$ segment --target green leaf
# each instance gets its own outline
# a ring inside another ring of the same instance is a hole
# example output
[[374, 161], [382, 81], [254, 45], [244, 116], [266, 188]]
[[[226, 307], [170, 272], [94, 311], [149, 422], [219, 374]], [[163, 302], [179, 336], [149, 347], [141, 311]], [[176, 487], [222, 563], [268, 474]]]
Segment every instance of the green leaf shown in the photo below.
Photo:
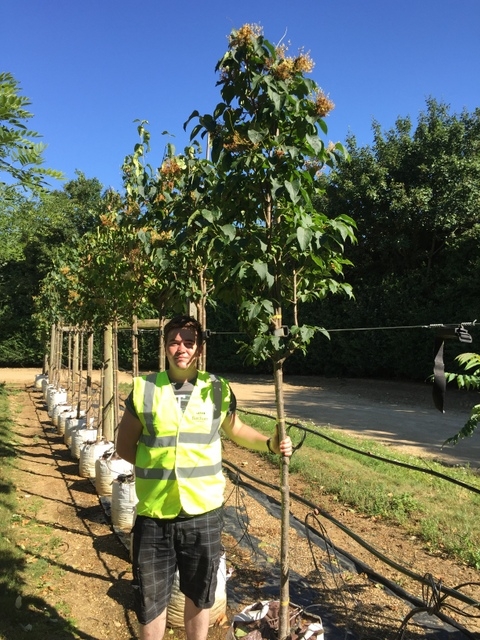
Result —
[[280, 112], [283, 108], [285, 103], [284, 97], [272, 88], [268, 86], [267, 93], [269, 97], [272, 101], [274, 105], [275, 109], [274, 112], [276, 113]]
[[231, 273], [232, 279], [239, 278], [237, 279], [242, 280], [245, 276], [246, 271], [246, 267], [244, 262], [240, 262], [232, 269]]
[[190, 140], [192, 140], [202, 131], [203, 127], [201, 124], [197, 124], [192, 130], [190, 136]]
[[258, 261], [254, 261], [252, 265], [254, 269], [262, 281], [266, 281], [268, 286], [273, 286], [274, 280], [273, 276], [269, 272], [267, 263]]
[[254, 144], [258, 144], [262, 143], [266, 135], [268, 135], [267, 131], [248, 130], [248, 137]]
[[220, 228], [223, 232], [229, 239], [229, 240], [233, 241], [236, 235], [236, 228], [231, 224], [227, 224], [225, 225], [221, 225]]
[[223, 103], [218, 103], [216, 107], [215, 106], [214, 114], [213, 114], [216, 119], [220, 117], [224, 112], [227, 107], [227, 104]]
[[271, 180], [271, 183], [272, 189], [274, 193], [278, 191], [279, 189], [283, 188], [283, 183], [279, 182], [274, 176]]
[[187, 126], [192, 119], [197, 118], [200, 116], [198, 110], [194, 110], [189, 117], [185, 122], [183, 126], [184, 130], [186, 130]]
[[257, 317], [260, 312], [262, 308], [262, 306], [260, 302], [256, 302], [256, 303], [248, 305], [246, 305], [248, 309], [248, 320], [252, 320]]
[[308, 248], [312, 239], [313, 234], [310, 228], [298, 227], [296, 233], [298, 242], [300, 247], [302, 251], [306, 251]]
[[299, 191], [298, 182], [291, 182], [286, 180], [284, 183], [286, 189], [290, 197], [291, 201], [295, 204], [298, 202], [299, 198]]
[[315, 264], [322, 269], [325, 269], [326, 267], [325, 262], [322, 258], [322, 257], [312, 253], [311, 256], [312, 259]]
[[204, 219], [211, 223], [213, 223], [215, 218], [213, 212], [207, 209], [203, 209], [202, 211], [202, 215]]
[[328, 133], [328, 128], [324, 120], [322, 119], [321, 118], [318, 122], [319, 125], [323, 133], [326, 134]]
[[321, 154], [323, 152], [324, 148], [324, 144], [322, 140], [316, 135], [306, 134], [305, 138], [308, 143], [317, 154]]

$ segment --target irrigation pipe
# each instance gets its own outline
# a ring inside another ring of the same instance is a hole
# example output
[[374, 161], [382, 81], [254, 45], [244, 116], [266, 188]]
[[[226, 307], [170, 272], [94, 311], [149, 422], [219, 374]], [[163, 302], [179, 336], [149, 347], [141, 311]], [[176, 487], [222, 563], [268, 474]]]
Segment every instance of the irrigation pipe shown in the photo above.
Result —
[[[327, 512], [317, 505], [293, 492], [291, 493], [292, 498], [310, 508], [316, 513], [327, 519], [354, 540], [361, 546], [381, 561], [412, 579], [421, 584], [425, 584], [423, 576], [411, 571], [383, 554]], [[245, 476], [256, 483], [267, 487], [278, 492], [278, 487], [259, 478], [252, 475], [228, 461], [224, 460], [223, 464], [236, 472], [238, 476]], [[468, 605], [480, 610], [480, 602], [454, 589], [443, 586], [444, 593], [459, 600]], [[369, 573], [373, 575], [373, 570], [369, 569]], [[343, 550], [338, 549], [340, 553], [344, 553]], [[353, 562], [359, 562], [355, 558]], [[343, 554], [348, 557], [348, 553]]]
[[[349, 446], [334, 439], [318, 431], [306, 427], [299, 423], [287, 422], [290, 427], [294, 427], [322, 438], [338, 446], [358, 454], [387, 463], [408, 469], [428, 474], [437, 477], [466, 489], [475, 493], [480, 494], [480, 488], [466, 483], [439, 472], [396, 460], [387, 458]], [[275, 420], [271, 415], [245, 410], [239, 409], [240, 412], [267, 418]]]

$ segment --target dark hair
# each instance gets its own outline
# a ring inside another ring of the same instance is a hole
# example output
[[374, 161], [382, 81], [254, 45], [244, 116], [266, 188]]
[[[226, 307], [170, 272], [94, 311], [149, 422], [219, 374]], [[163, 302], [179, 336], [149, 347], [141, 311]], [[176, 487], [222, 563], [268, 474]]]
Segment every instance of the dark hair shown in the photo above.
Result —
[[194, 317], [186, 315], [179, 315], [172, 318], [164, 327], [163, 336], [165, 344], [167, 343], [168, 334], [173, 330], [179, 330], [185, 328], [190, 328], [194, 330], [196, 335], [196, 342], [199, 347], [203, 344], [203, 329], [199, 321], [194, 318]]

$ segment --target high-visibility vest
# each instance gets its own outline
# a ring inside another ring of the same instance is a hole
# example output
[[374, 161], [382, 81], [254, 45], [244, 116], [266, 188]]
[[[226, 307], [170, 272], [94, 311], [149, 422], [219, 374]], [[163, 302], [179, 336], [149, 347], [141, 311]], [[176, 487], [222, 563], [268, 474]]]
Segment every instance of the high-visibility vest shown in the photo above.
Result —
[[226, 380], [200, 371], [184, 413], [179, 407], [167, 373], [161, 372], [135, 378], [133, 382], [133, 404], [143, 428], [137, 447], [135, 466], [137, 501], [136, 514], [159, 518], [173, 518], [182, 512], [192, 515], [204, 513], [221, 506], [224, 498], [225, 479], [222, 470], [220, 428], [227, 414], [230, 402], [230, 388]]

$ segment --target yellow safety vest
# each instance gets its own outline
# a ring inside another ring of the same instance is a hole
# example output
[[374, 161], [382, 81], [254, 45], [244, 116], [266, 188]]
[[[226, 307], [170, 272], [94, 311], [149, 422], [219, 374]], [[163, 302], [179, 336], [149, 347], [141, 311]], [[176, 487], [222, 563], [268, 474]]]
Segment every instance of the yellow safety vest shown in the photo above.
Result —
[[133, 404], [143, 428], [138, 444], [135, 463], [136, 489], [138, 499], [137, 514], [160, 518], [173, 518], [182, 512], [192, 515], [204, 513], [221, 506], [224, 498], [225, 479], [222, 472], [220, 428], [227, 414], [230, 401], [230, 389], [227, 381], [200, 371], [184, 413], [179, 407], [167, 373], [162, 372], [135, 378], [133, 382]]

